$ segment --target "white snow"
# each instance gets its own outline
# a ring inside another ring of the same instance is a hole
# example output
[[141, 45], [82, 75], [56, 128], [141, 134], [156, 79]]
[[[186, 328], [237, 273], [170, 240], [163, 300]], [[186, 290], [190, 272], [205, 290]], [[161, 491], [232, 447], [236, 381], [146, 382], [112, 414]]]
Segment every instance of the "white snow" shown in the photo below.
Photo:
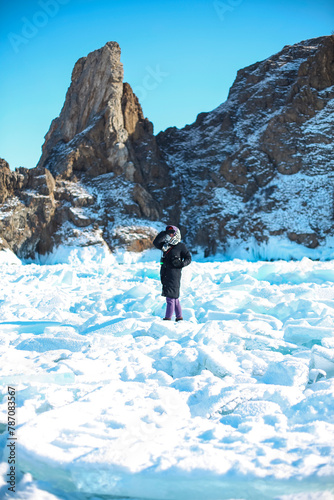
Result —
[[[267, 213], [263, 212], [259, 215], [259, 219], [265, 223], [268, 228], [272, 231], [285, 227], [289, 229], [289, 232], [295, 232], [300, 234], [307, 233], [314, 233], [320, 219], [323, 225], [322, 229], [332, 233], [333, 231], [333, 186], [328, 175], [307, 175], [300, 172], [290, 176], [279, 174], [269, 183], [266, 186], [267, 189], [274, 188], [273, 198], [277, 200], [275, 209]], [[263, 202], [261, 194], [254, 196], [254, 201], [258, 199], [259, 203]]]
[[251, 262], [243, 260], [204, 260], [199, 257], [183, 272], [181, 300], [185, 322], [162, 322], [165, 306], [159, 279], [159, 252], [109, 254], [106, 248], [96, 245], [84, 248], [59, 248], [43, 265], [23, 263], [1, 251], [0, 340], [0, 447], [2, 458], [0, 469], [0, 498], [13, 498], [7, 490], [7, 385], [14, 386], [17, 392], [17, 491], [15, 498], [32, 500], [126, 498], [136, 499], [201, 500], [245, 499], [333, 500], [334, 493], [334, 261], [312, 261], [305, 257], [299, 261]]

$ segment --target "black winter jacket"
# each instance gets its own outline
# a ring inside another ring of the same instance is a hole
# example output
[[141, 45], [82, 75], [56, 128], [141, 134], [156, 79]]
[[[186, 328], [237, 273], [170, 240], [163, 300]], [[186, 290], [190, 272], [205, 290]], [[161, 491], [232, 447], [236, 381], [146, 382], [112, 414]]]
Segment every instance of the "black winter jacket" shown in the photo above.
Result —
[[[191, 262], [191, 255], [185, 244], [180, 241], [177, 245], [173, 246], [166, 252], [163, 253], [161, 261], [161, 267], [160, 274], [162, 286], [162, 296], [175, 299], [179, 298], [180, 290], [180, 285], [182, 268], [190, 264]], [[164, 245], [167, 234], [165, 230], [158, 234], [153, 242], [155, 247], [161, 250]]]

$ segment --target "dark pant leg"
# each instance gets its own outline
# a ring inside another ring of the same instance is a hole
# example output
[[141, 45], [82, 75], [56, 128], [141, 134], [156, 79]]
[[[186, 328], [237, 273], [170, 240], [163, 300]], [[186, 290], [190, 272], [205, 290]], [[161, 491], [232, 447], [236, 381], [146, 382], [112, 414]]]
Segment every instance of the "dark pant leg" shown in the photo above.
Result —
[[175, 312], [176, 318], [181, 318], [182, 316], [182, 311], [181, 306], [179, 300], [180, 299], [175, 299]]
[[172, 318], [173, 314], [174, 314], [175, 306], [175, 299], [167, 297], [166, 300], [166, 302], [167, 304], [165, 317], [168, 318]]

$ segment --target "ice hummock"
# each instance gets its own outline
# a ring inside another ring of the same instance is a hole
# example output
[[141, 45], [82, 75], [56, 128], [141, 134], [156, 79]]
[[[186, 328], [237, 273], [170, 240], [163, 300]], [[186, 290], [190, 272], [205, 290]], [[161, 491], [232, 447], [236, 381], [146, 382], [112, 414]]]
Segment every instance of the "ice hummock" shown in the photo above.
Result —
[[7, 252], [1, 252], [0, 350], [1, 354], [0, 447], [2, 455], [0, 493], [6, 498], [7, 453], [6, 448], [7, 385], [16, 386], [18, 396], [17, 423], [19, 454], [17, 498], [32, 500], [107, 498], [207, 500], [268, 498], [322, 500], [333, 498], [334, 486], [334, 261], [313, 261], [306, 257], [299, 261], [249, 262], [242, 259], [205, 261], [199, 257], [183, 273], [181, 300], [185, 321], [181, 323], [163, 323], [164, 304], [159, 284], [159, 252], [109, 254], [107, 249], [95, 247], [61, 249], [43, 265], [10, 259]]

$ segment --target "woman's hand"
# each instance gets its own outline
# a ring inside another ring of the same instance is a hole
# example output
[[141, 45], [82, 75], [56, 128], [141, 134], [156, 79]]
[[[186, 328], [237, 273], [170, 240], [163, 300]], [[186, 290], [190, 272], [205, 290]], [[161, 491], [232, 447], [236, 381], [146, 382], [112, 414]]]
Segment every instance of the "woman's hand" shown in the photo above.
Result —
[[172, 260], [172, 264], [174, 268], [182, 268], [184, 265], [181, 259], [182, 258], [175, 256]]

